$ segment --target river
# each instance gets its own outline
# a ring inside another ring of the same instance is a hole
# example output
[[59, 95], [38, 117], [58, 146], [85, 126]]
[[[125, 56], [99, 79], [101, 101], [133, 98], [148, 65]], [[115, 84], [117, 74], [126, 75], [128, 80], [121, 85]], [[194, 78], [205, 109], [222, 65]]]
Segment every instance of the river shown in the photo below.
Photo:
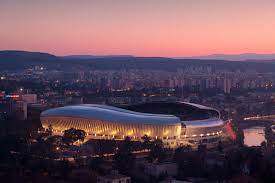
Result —
[[251, 146], [260, 146], [263, 141], [266, 141], [265, 134], [265, 127], [255, 126], [254, 127], [250, 127], [250, 128], [243, 129], [244, 137], [244, 144], [250, 147]]

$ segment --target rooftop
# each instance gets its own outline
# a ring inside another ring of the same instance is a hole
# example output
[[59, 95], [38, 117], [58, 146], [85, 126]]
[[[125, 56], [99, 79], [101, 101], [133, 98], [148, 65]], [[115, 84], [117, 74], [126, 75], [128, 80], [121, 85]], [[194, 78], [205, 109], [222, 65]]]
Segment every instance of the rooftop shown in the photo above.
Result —
[[61, 107], [47, 110], [41, 113], [41, 117], [71, 117], [80, 118], [93, 119], [95, 120], [99, 119], [107, 121], [116, 122], [134, 123], [155, 124], [169, 124], [173, 125], [181, 122], [179, 118], [173, 115], [155, 114], [136, 112], [111, 106], [92, 104], [86, 104], [82, 105], [78, 105]]

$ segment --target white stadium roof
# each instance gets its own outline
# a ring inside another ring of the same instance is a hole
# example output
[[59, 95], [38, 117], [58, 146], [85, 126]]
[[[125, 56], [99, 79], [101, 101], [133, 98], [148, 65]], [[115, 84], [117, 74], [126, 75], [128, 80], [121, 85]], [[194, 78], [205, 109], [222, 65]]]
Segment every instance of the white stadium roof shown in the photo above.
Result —
[[181, 123], [180, 118], [173, 115], [153, 114], [136, 112], [114, 107], [104, 105], [90, 104], [85, 104], [83, 105], [78, 105], [61, 107], [47, 110], [41, 113], [41, 117], [68, 117], [81, 118], [107, 121], [114, 122], [128, 123], [155, 124], [162, 125], [160, 124], [168, 125], [172, 125], [176, 124]]

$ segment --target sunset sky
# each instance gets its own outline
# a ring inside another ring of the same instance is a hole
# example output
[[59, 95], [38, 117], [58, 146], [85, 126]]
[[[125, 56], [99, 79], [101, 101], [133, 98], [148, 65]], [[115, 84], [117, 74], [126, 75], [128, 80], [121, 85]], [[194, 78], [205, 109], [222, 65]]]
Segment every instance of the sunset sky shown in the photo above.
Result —
[[94, 54], [98, 55], [121, 54], [129, 54], [139, 56], [185, 56], [204, 55], [220, 53], [233, 54], [253, 52], [260, 53], [275, 53], [275, 0], [0, 0], [0, 50], [21, 50], [49, 52], [57, 55], [76, 54]]

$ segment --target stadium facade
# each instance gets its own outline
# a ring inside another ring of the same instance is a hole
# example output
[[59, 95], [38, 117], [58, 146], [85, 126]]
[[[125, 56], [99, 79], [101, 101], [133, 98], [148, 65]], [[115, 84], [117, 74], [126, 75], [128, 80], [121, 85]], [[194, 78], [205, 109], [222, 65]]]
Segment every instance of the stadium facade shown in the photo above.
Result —
[[103, 139], [123, 139], [128, 136], [135, 140], [140, 140], [145, 134], [153, 139], [156, 138], [162, 139], [165, 144], [171, 147], [175, 147], [188, 144], [194, 147], [200, 144], [205, 144], [209, 147], [216, 146], [220, 140], [222, 140], [224, 136], [223, 130], [225, 123], [220, 117], [219, 111], [215, 109], [192, 103], [177, 102], [175, 103], [146, 103], [137, 105], [125, 106], [121, 108], [103, 105], [89, 104], [70, 106], [61, 107], [47, 110], [41, 113], [41, 118], [42, 126], [46, 129], [50, 127], [53, 129], [54, 133], [61, 134], [66, 130], [72, 128], [81, 129], [86, 132], [88, 138]]

